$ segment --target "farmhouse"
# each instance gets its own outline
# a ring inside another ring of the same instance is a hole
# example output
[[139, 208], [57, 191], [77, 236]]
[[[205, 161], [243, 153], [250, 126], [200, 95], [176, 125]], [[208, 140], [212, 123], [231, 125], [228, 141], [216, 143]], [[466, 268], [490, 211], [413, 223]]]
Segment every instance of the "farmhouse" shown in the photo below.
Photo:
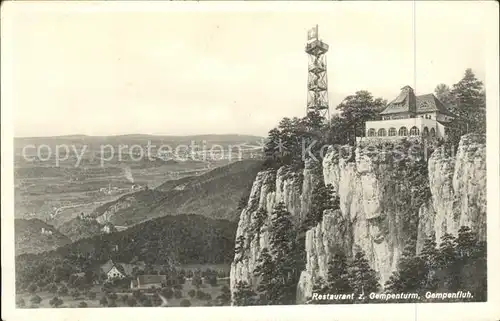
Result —
[[144, 289], [159, 288], [163, 287], [166, 283], [167, 280], [166, 275], [139, 275], [136, 279], [131, 281], [130, 289]]
[[406, 86], [401, 89], [400, 94], [392, 101], [387, 106], [381, 113], [382, 120], [366, 122], [366, 137], [371, 138], [399, 138], [411, 136], [446, 138], [447, 134], [447, 129], [450, 125], [450, 122], [457, 117], [446, 108], [443, 103], [436, 98], [432, 93], [418, 96], [416, 96], [413, 90], [410, 86]]

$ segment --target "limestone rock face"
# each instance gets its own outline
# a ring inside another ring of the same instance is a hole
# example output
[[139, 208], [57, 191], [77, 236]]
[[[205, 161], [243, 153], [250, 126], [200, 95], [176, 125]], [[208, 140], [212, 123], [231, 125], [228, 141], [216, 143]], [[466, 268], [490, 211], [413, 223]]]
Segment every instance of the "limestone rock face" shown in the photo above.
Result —
[[429, 202], [421, 207], [419, 218], [418, 245], [420, 249], [426, 237], [434, 233], [438, 242], [445, 233], [456, 235], [460, 226], [468, 226], [474, 231], [478, 233], [481, 240], [486, 240], [486, 149], [484, 136], [472, 134], [463, 135], [455, 155], [451, 151], [440, 146], [431, 156], [428, 163], [429, 183], [432, 195]]
[[246, 281], [255, 287], [257, 281], [252, 275], [261, 250], [269, 245], [269, 217], [257, 233], [252, 227], [257, 210], [264, 207], [270, 215], [276, 202], [283, 201], [298, 225], [310, 211], [313, 186], [320, 180], [332, 185], [340, 201], [339, 210], [325, 210], [322, 222], [306, 232], [305, 240], [306, 262], [297, 287], [297, 303], [303, 303], [311, 294], [315, 280], [326, 277], [329, 261], [333, 258], [336, 251], [340, 250], [350, 257], [358, 251], [363, 251], [372, 268], [379, 272], [381, 284], [385, 283], [396, 268], [404, 248], [409, 240], [417, 240], [417, 251], [429, 235], [435, 232], [437, 240], [445, 233], [456, 234], [460, 226], [466, 225], [479, 232], [482, 238], [486, 238], [486, 152], [483, 136], [467, 135], [462, 138], [455, 156], [440, 147], [435, 150], [426, 164], [412, 165], [408, 162], [396, 160], [394, 153], [358, 147], [341, 149], [330, 147], [322, 161], [322, 170], [318, 171], [317, 164], [306, 162], [304, 170], [298, 174], [284, 166], [277, 171], [263, 171], [258, 174], [253, 186], [247, 207], [242, 211], [236, 237], [244, 236], [246, 249], [242, 255], [236, 255], [231, 268], [231, 291], [238, 281]]
[[[269, 234], [267, 230], [270, 223], [270, 216], [275, 205], [279, 202], [283, 202], [294, 219], [298, 222], [301, 210], [301, 201], [302, 177], [300, 173], [295, 173], [288, 167], [281, 167], [277, 172], [270, 170], [262, 171], [258, 173], [252, 187], [247, 206], [242, 211], [236, 234], [237, 239], [242, 235], [244, 240], [244, 251], [236, 256], [231, 266], [230, 277], [231, 289], [232, 293], [238, 281], [245, 281], [255, 286], [256, 280], [253, 274], [262, 249], [269, 248]], [[268, 216], [259, 230], [255, 230], [257, 212], [262, 209], [266, 210]]]

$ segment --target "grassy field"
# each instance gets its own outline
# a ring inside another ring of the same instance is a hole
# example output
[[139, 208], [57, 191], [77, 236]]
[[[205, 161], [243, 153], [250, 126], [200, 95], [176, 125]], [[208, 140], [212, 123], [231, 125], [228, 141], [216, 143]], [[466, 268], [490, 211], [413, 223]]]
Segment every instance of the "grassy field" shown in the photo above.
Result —
[[[86, 303], [88, 308], [104, 307], [100, 304], [100, 300], [103, 296], [100, 286], [94, 286], [90, 291], [94, 292], [97, 294], [95, 299], [90, 299], [83, 295], [76, 299], [70, 295], [61, 296], [44, 291], [35, 293], [43, 300], [38, 304], [34, 304], [29, 301], [34, 295], [27, 293], [21, 293], [17, 295], [17, 300], [22, 298], [25, 303], [25, 308], [52, 308], [49, 302], [54, 296], [58, 296], [64, 303], [58, 308], [78, 308], [78, 306], [82, 301]], [[189, 295], [189, 291], [198, 289], [192, 285], [191, 280], [187, 279], [181, 291], [183, 297], [168, 299], [168, 306], [175, 307], [181, 306], [181, 301], [187, 299], [191, 302], [191, 306], [205, 306], [208, 301], [206, 300], [201, 300], [195, 297], [193, 298]], [[221, 290], [223, 286], [229, 287], [229, 278], [222, 278], [224, 279], [219, 279], [217, 285], [213, 286], [203, 283], [199, 289], [204, 292], [209, 294], [213, 300], [222, 293]], [[119, 307], [129, 307], [129, 305], [122, 300], [122, 296], [127, 295], [131, 297], [133, 292], [129, 291], [117, 292], [118, 299], [115, 301], [118, 308]], [[142, 307], [139, 303], [136, 307]], [[156, 294], [148, 294], [147, 295], [153, 296]]]

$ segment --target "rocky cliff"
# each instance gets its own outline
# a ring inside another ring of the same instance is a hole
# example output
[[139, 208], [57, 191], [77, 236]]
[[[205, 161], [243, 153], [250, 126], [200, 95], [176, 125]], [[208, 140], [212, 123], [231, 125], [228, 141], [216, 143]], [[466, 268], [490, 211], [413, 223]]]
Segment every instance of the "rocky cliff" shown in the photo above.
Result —
[[462, 225], [469, 226], [484, 238], [486, 233], [486, 153], [483, 136], [467, 135], [462, 137], [456, 154], [442, 146], [435, 149], [429, 157], [420, 143], [407, 141], [389, 142], [373, 142], [358, 145], [357, 149], [330, 147], [319, 165], [313, 161], [306, 162], [304, 171], [294, 172], [288, 167], [282, 167], [278, 171], [268, 170], [259, 173], [253, 185], [247, 207], [242, 211], [236, 237], [244, 236], [244, 250], [236, 256], [231, 268], [231, 288], [233, 292], [237, 281], [245, 281], [254, 286], [256, 281], [252, 274], [261, 250], [269, 246], [268, 235], [269, 216], [255, 229], [259, 209], [264, 209], [270, 214], [276, 202], [283, 201], [298, 226], [310, 209], [314, 183], [321, 179], [327, 184], [331, 184], [340, 200], [340, 208], [336, 210], [325, 210], [321, 223], [307, 231], [305, 239], [306, 262], [297, 289], [297, 303], [304, 302], [305, 298], [311, 295], [314, 281], [320, 277], [325, 279], [328, 264], [337, 250], [341, 250], [349, 257], [359, 250], [364, 252], [372, 267], [379, 272], [381, 284], [385, 283], [396, 267], [404, 247], [410, 240], [417, 241], [417, 251], [425, 239], [434, 232], [438, 240], [445, 233], [455, 234]]

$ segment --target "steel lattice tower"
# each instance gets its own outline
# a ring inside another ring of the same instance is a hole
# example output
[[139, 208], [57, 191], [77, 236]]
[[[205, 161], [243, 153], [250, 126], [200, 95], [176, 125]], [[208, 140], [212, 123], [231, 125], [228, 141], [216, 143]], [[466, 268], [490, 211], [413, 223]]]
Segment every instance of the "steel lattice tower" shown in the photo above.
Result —
[[326, 53], [328, 50], [329, 46], [319, 39], [317, 24], [313, 29], [309, 30], [308, 35], [308, 40], [305, 51], [308, 55], [308, 94], [306, 112], [307, 115], [310, 111], [318, 111], [321, 116], [325, 118], [325, 120], [329, 120], [328, 82], [327, 77], [327, 70]]

